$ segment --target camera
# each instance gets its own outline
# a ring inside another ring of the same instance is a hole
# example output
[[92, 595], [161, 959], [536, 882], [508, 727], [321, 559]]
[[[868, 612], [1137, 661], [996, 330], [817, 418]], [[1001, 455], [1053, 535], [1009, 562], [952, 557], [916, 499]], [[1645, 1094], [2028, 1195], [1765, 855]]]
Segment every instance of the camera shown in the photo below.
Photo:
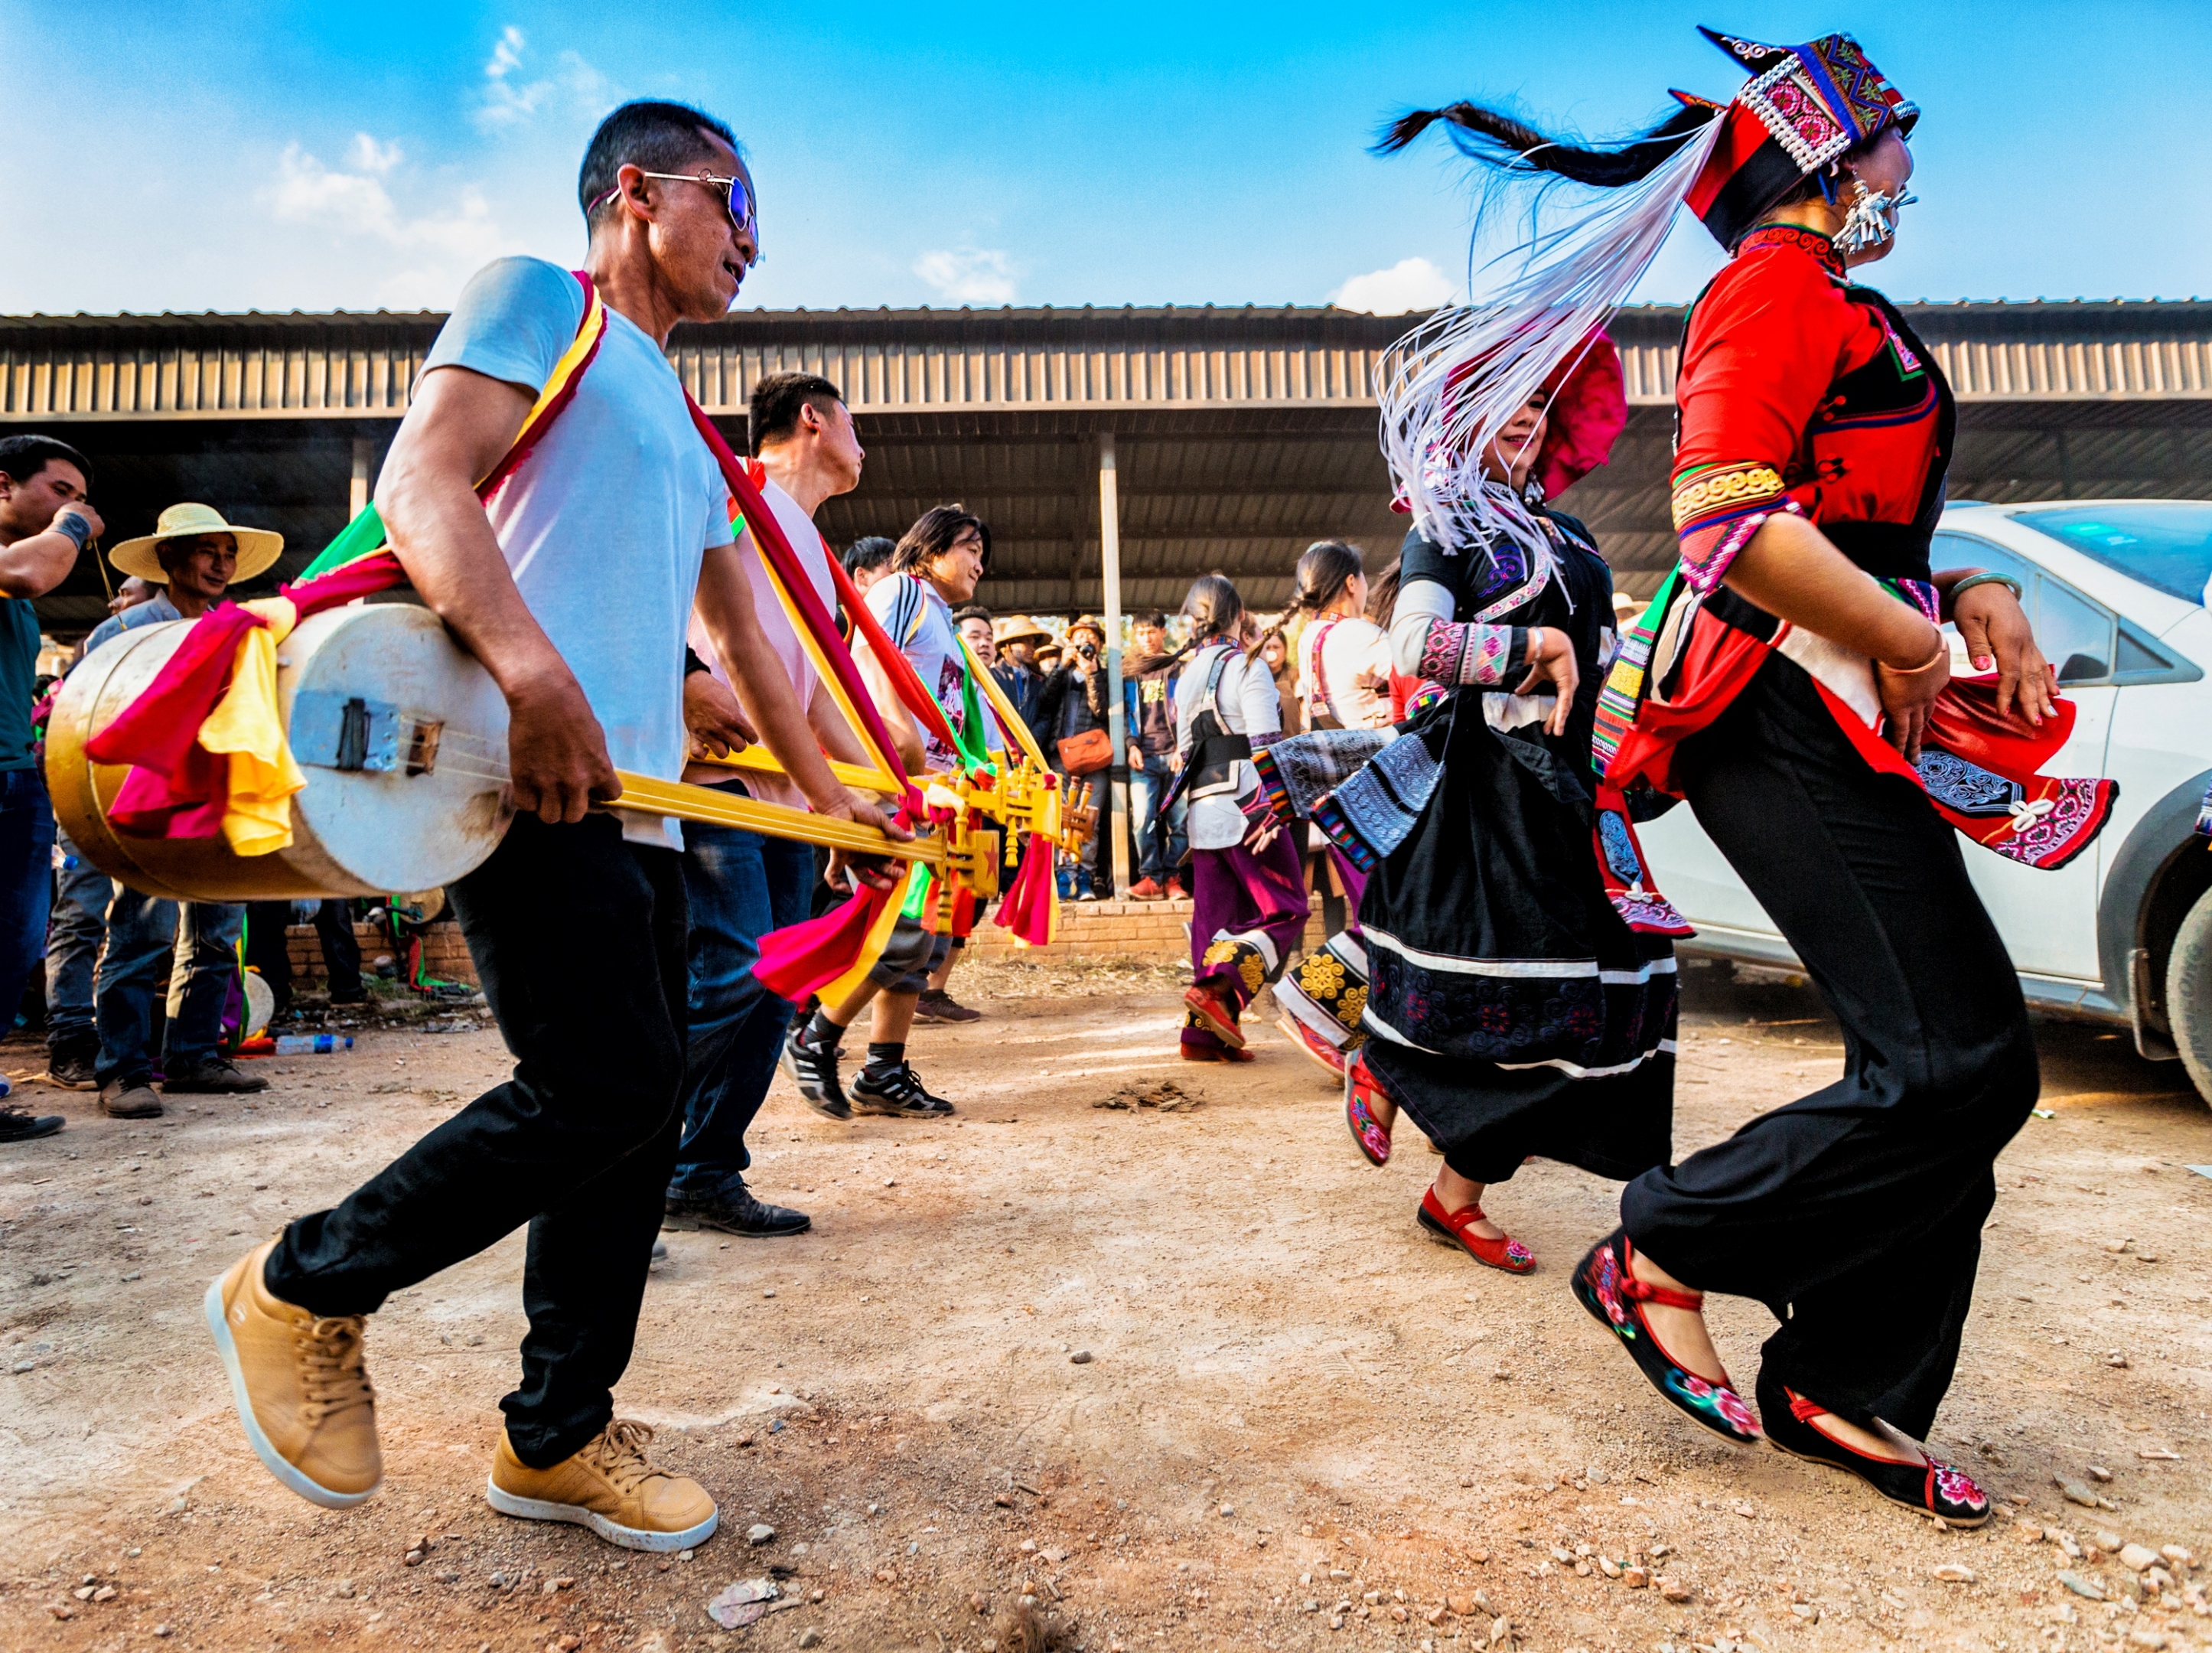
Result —
[[1087, 661], [1093, 661], [1097, 659], [1099, 651], [1097, 645], [1086, 641], [1078, 646], [1078, 653]]

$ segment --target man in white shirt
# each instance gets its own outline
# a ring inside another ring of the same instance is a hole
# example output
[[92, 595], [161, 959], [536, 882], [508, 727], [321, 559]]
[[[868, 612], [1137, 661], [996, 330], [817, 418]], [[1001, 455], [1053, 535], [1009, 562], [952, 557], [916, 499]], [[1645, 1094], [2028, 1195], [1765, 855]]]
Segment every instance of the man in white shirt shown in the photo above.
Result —
[[880, 819], [837, 784], [757, 617], [744, 556], [730, 535], [727, 488], [696, 428], [664, 344], [676, 322], [720, 318], [760, 250], [750, 183], [726, 126], [681, 105], [627, 104], [603, 121], [586, 153], [578, 195], [591, 233], [586, 268], [606, 307], [604, 335], [568, 403], [487, 507], [474, 488], [506, 455], [586, 313], [581, 284], [561, 267], [523, 258], [497, 261], [472, 279], [433, 346], [376, 489], [379, 511], [416, 591], [491, 673], [510, 708], [508, 765], [518, 817], [490, 860], [453, 886], [453, 901], [489, 1000], [516, 1062], [512, 1079], [482, 1095], [337, 1206], [297, 1219], [210, 1286], [206, 1304], [251, 1445], [281, 1482], [325, 1508], [361, 1503], [382, 1480], [374, 1401], [361, 1354], [366, 1317], [388, 1297], [527, 1226], [522, 1383], [507, 1397], [486, 1497], [503, 1514], [580, 1524], [628, 1549], [682, 1550], [711, 1534], [719, 1514], [704, 1489], [647, 1457], [647, 1426], [613, 1417], [611, 1388], [627, 1364], [680, 1128], [685, 1017], [685, 896], [678, 828], [664, 820], [591, 811], [618, 798], [617, 767], [675, 781], [686, 755], [682, 661], [694, 600], [769, 744], [819, 813]]
[[[789, 1002], [768, 991], [753, 973], [762, 935], [805, 920], [816, 866], [812, 847], [729, 827], [695, 823], [686, 826], [684, 866], [690, 912], [689, 1006], [684, 1135], [665, 1197], [671, 1225], [708, 1228], [750, 1238], [804, 1233], [811, 1224], [805, 1213], [760, 1201], [747, 1187], [744, 1133], [766, 1097], [793, 1010]], [[812, 520], [823, 501], [857, 488], [866, 457], [838, 386], [819, 375], [783, 372], [762, 378], [750, 397], [750, 442], [761, 469], [760, 489], [828, 612], [837, 607], [828, 549]], [[869, 761], [769, 586], [763, 562], [753, 560], [755, 607], [763, 632], [827, 750], [852, 763]], [[696, 738], [717, 751], [726, 747], [730, 684], [702, 617], [695, 615], [690, 641], [700, 665], [685, 678], [687, 714]], [[693, 762], [684, 778], [742, 795], [803, 807], [805, 800], [789, 781]], [[810, 1096], [809, 1105], [830, 1118], [850, 1119], [853, 1110], [838, 1097]]]

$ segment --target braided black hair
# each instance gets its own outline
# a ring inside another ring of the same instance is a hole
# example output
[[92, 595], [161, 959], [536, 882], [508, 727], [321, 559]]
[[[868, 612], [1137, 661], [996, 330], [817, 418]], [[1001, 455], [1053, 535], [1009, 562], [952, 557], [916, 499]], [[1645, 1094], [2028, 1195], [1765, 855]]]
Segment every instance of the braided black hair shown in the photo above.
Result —
[[1454, 146], [1468, 157], [1506, 170], [1540, 170], [1588, 185], [1613, 189], [1638, 182], [1652, 173], [1719, 112], [1714, 106], [1699, 101], [1681, 107], [1648, 131], [1613, 146], [1589, 147], [1559, 142], [1508, 114], [1464, 100], [1441, 108], [1412, 111], [1394, 120], [1371, 148], [1376, 155], [1396, 155], [1437, 122], [1445, 123]]

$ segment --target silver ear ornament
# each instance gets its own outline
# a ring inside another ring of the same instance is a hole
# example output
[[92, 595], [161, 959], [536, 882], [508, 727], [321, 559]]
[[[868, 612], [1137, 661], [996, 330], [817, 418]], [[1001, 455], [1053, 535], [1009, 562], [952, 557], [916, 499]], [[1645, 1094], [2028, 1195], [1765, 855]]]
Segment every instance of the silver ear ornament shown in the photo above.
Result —
[[1859, 179], [1856, 195], [1834, 240], [1838, 250], [1846, 256], [1878, 246], [1893, 238], [1899, 210], [1918, 198], [1909, 193], [1894, 197], [1872, 189]]

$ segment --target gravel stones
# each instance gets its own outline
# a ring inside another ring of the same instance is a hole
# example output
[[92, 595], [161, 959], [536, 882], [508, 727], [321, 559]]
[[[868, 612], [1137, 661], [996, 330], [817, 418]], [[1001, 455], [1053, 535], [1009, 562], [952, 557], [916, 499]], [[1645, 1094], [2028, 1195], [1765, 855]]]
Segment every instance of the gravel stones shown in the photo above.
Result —
[[746, 1536], [749, 1543], [757, 1546], [765, 1544], [774, 1540], [776, 1535], [775, 1529], [766, 1522], [757, 1522], [749, 1527]]

